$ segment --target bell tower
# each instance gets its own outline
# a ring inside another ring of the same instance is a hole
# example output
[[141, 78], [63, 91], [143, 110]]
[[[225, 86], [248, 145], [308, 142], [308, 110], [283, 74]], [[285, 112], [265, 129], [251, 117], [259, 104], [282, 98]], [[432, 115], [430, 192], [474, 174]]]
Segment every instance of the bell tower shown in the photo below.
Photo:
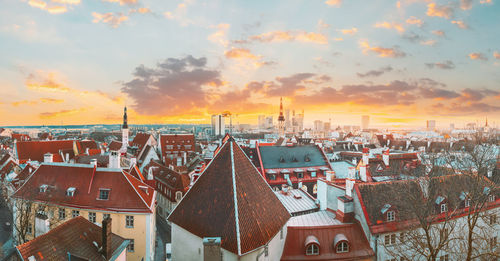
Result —
[[126, 153], [128, 145], [129, 139], [129, 132], [127, 120], [127, 108], [125, 105], [124, 110], [123, 120], [122, 131], [122, 148], [120, 149], [122, 153]]

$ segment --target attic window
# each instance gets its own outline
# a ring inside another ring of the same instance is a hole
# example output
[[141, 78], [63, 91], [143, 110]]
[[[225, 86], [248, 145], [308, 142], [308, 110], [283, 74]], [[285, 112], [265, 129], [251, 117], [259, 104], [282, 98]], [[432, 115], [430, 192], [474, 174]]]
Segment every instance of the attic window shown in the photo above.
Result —
[[309, 156], [310, 155], [305, 155], [305, 157], [304, 161], [306, 162], [310, 162], [311, 160]]
[[66, 196], [73, 197], [76, 190], [77, 189], [73, 187], [69, 187], [71, 188], [68, 188], [66, 192]]
[[99, 189], [99, 199], [102, 200], [108, 200], [109, 198], [110, 189]]
[[387, 214], [387, 221], [390, 222], [395, 220], [395, 211], [388, 211]]
[[282, 163], [286, 162], [285, 161], [284, 157], [282, 156], [280, 156], [279, 162]]
[[46, 192], [48, 187], [48, 185], [44, 184], [40, 186], [39, 189], [40, 192]]
[[298, 160], [295, 156], [292, 158], [292, 162], [298, 162]]
[[447, 205], [448, 204], [444, 203], [440, 205], [440, 213], [444, 213], [448, 211]]
[[491, 194], [490, 194], [488, 198], [489, 203], [490, 202], [494, 202], [495, 200], [495, 195]]
[[319, 255], [319, 246], [317, 244], [313, 243], [312, 243], [307, 247], [306, 251], [306, 255]]
[[347, 242], [348, 241], [343, 241], [339, 243], [338, 244], [336, 250], [337, 253], [345, 253], [349, 252], [349, 246]]

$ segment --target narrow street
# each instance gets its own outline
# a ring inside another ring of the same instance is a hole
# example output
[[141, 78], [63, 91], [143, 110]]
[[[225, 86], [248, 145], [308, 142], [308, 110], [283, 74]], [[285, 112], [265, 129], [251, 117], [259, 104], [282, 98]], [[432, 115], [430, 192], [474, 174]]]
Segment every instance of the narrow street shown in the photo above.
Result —
[[167, 243], [171, 243], [171, 228], [169, 224], [162, 218], [158, 215], [156, 217], [156, 229], [157, 227], [156, 236], [156, 243], [155, 260], [159, 261], [161, 260], [162, 261], [166, 260], [165, 245]]
[[12, 235], [12, 215], [8, 207], [3, 198], [4, 197], [0, 197], [0, 247], [1, 245], [0, 252], [1, 252], [0, 257], [5, 254], [10, 252], [12, 250], [13, 246], [11, 235]]

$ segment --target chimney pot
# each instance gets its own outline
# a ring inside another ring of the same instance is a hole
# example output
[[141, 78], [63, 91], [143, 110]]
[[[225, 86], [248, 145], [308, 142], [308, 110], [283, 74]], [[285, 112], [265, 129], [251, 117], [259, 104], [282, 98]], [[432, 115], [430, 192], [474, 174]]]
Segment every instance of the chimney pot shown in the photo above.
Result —
[[111, 240], [112, 232], [112, 219], [108, 217], [109, 218], [104, 219], [102, 223], [102, 245], [103, 249], [102, 250], [105, 257], [108, 261], [112, 256], [112, 251]]

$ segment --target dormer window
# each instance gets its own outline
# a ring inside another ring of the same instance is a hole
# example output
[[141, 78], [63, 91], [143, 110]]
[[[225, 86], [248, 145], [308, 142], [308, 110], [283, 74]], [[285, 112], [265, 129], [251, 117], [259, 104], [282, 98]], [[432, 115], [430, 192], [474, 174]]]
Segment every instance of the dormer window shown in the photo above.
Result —
[[182, 192], [181, 191], [177, 191], [175, 194], [176, 201], [179, 202], [182, 198]]
[[43, 193], [47, 191], [48, 185], [44, 184], [39, 187], [39, 191]]
[[466, 208], [469, 207], [470, 207], [470, 199], [468, 198], [466, 198], [464, 202], [464, 204]]
[[304, 159], [305, 162], [310, 162], [311, 160], [309, 156], [310, 155], [306, 155]]
[[99, 200], [108, 200], [109, 198], [110, 189], [99, 189]]
[[342, 241], [344, 242], [340, 242], [337, 246], [336, 251], [338, 253], [345, 253], [349, 252], [349, 246], [347, 242], [346, 241]]
[[446, 203], [444, 203], [440, 205], [440, 213], [444, 213], [448, 211], [448, 208]]
[[68, 188], [66, 192], [66, 196], [73, 197], [76, 190], [77, 189], [73, 187], [69, 187], [71, 188]]
[[392, 211], [388, 211], [387, 214], [387, 221], [390, 222], [395, 220], [395, 211], [391, 210]]
[[282, 156], [280, 156], [279, 162], [282, 163], [286, 162], [285, 161], [284, 157]]
[[495, 200], [495, 195], [491, 194], [488, 196], [488, 201], [490, 202], [494, 202]]
[[295, 156], [293, 157], [292, 158], [292, 162], [298, 162], [298, 160]]
[[305, 254], [309, 256], [312, 255], [319, 255], [319, 249], [320, 245], [318, 239], [313, 235], [308, 235], [305, 241], [306, 252]]

